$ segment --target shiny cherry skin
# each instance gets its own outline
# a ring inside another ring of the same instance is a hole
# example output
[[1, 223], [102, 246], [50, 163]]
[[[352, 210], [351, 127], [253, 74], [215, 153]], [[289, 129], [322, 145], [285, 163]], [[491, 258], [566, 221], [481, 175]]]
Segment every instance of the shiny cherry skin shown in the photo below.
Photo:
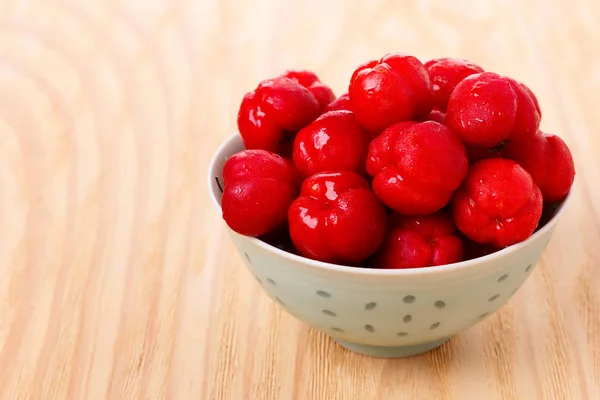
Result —
[[408, 121], [392, 125], [370, 143], [366, 166], [368, 172], [373, 178], [372, 186], [376, 195], [386, 205], [398, 213], [406, 215], [426, 215], [438, 211], [448, 204], [454, 191], [458, 188], [468, 172], [468, 161], [465, 147], [451, 130], [443, 125], [433, 121], [429, 121], [417, 123]]
[[309, 90], [313, 95], [319, 104], [321, 111], [325, 109], [325, 107], [335, 100], [335, 95], [331, 88], [322, 82], [314, 72], [307, 70], [287, 70], [283, 76], [292, 79]]
[[383, 244], [371, 261], [374, 268], [395, 269], [418, 268], [443, 265], [459, 262], [463, 260], [463, 245], [460, 237], [458, 237], [456, 228], [448, 213], [441, 211], [436, 213], [424, 216], [406, 216], [394, 213], [389, 216], [387, 233]]
[[465, 144], [487, 148], [493, 148], [507, 141], [534, 135], [539, 126], [541, 115], [534, 99], [531, 90], [513, 79], [490, 72], [485, 72], [468, 76], [459, 82], [450, 96], [444, 123], [456, 133]]
[[348, 93], [345, 93], [333, 101], [325, 108], [324, 113], [331, 111], [342, 110], [352, 111], [352, 108], [350, 100]]
[[293, 79], [281, 77], [262, 81], [257, 88], [244, 96], [239, 109], [237, 119], [238, 129], [246, 149], [260, 149], [284, 155], [290, 150], [293, 139], [296, 133], [315, 119], [320, 115], [322, 108], [313, 94], [306, 88]]
[[451, 204], [454, 221], [459, 230], [472, 240], [481, 244], [488, 244], [501, 248], [524, 241], [531, 236], [537, 227], [542, 213], [543, 203], [542, 194], [529, 173], [514, 161], [502, 158], [490, 158], [476, 162], [471, 166], [468, 176], [455, 194]]
[[559, 136], [539, 131], [531, 137], [508, 143], [504, 150], [505, 157], [512, 159], [525, 169], [532, 177], [534, 182], [540, 189], [543, 195], [544, 203], [548, 204], [564, 199], [572, 187], [575, 176], [574, 162], [570, 150], [564, 141]]
[[539, 127], [541, 120], [541, 111], [536, 97], [530, 88], [523, 83], [508, 77], [506, 78], [511, 85], [516, 95], [517, 103], [517, 112], [515, 118], [515, 124], [508, 141], [515, 141], [529, 138], [535, 135]]
[[312, 123], [299, 132], [294, 142], [293, 155], [294, 163], [301, 174], [306, 177], [325, 171], [353, 171], [363, 175], [366, 174], [365, 165], [367, 153], [370, 142], [370, 136], [356, 121], [351, 111], [340, 110], [325, 113]]
[[434, 108], [444, 113], [446, 112], [448, 102], [450, 95], [458, 83], [468, 76], [478, 73], [485, 72], [481, 67], [469, 61], [458, 58], [437, 58], [426, 62], [424, 65], [429, 75], [435, 100], [434, 104]]
[[352, 265], [364, 261], [378, 249], [384, 238], [386, 227], [386, 212], [384, 207], [371, 191], [368, 183], [364, 178], [352, 171], [319, 173], [307, 178], [302, 185], [300, 196], [290, 206], [288, 216], [290, 235], [294, 245], [300, 255], [311, 259], [343, 265]]
[[292, 162], [266, 150], [254, 150], [242, 150], [233, 155], [225, 162], [222, 172], [223, 181], [222, 212], [223, 219], [232, 230], [242, 235], [251, 236], [259, 236], [264, 235], [285, 225], [289, 206], [298, 194], [301, 180]]
[[415, 57], [401, 53], [389, 53], [380, 60], [369, 62], [358, 67], [353, 73], [349, 87], [349, 95], [353, 110], [359, 123], [370, 132], [378, 133], [396, 122], [424, 119], [433, 108], [433, 92], [427, 71], [421, 62]]

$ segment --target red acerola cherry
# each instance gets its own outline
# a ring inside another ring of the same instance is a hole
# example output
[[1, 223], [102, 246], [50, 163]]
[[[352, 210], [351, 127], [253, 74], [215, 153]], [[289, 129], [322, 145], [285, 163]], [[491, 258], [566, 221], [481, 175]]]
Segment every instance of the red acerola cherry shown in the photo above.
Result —
[[385, 56], [380, 61], [372, 61], [358, 67], [353, 73], [349, 87], [349, 95], [353, 110], [359, 123], [369, 131], [377, 133], [396, 122], [422, 119], [426, 117], [433, 108], [433, 95], [428, 73], [422, 63], [415, 57], [399, 53], [392, 53]]
[[482, 68], [475, 64], [466, 60], [458, 58], [438, 58], [429, 61], [424, 64], [429, 74], [430, 79], [435, 100], [434, 107], [442, 112], [446, 112], [449, 98], [452, 92], [458, 83], [468, 76], [475, 74], [485, 72]]
[[283, 158], [276, 154], [263, 150], [244, 150], [233, 155], [225, 162], [222, 172], [223, 179], [222, 214], [224, 220], [232, 230], [242, 235], [253, 236], [258, 236], [266, 234], [286, 224], [288, 208], [298, 194], [300, 183], [300, 178], [291, 161]]
[[237, 120], [238, 128], [246, 149], [261, 149], [281, 154], [285, 154], [290, 149], [293, 138], [297, 132], [318, 117], [322, 108], [313, 94], [307, 89], [296, 81], [285, 77], [263, 80], [257, 88], [244, 96], [238, 112]]
[[542, 114], [542, 113], [538, 100], [536, 96], [530, 88], [523, 83], [515, 80], [513, 81], [518, 84], [529, 96], [532, 100], [534, 104], [534, 106], [541, 120]]
[[515, 161], [525, 169], [532, 177], [535, 184], [540, 188], [545, 203], [553, 203], [561, 200], [567, 195], [573, 184], [575, 175], [574, 162], [569, 148], [559, 136], [538, 131], [534, 136], [520, 140], [509, 142], [504, 150], [504, 156]]
[[294, 80], [309, 90], [317, 100], [322, 110], [336, 98], [334, 93], [330, 87], [321, 82], [317, 75], [311, 71], [305, 70], [288, 70], [283, 76]]
[[333, 101], [325, 108], [324, 113], [331, 111], [344, 110], [352, 111], [351, 101], [350, 103], [349, 95], [347, 93], [342, 95]]
[[370, 136], [356, 121], [351, 111], [340, 110], [325, 113], [312, 123], [299, 132], [294, 142], [293, 155], [294, 162], [300, 173], [305, 177], [326, 171], [354, 171], [362, 175], [366, 174], [365, 163], [368, 149], [370, 142]]
[[445, 211], [425, 216], [405, 216], [395, 213], [390, 215], [388, 221], [388, 228], [384, 242], [382, 246], [373, 258], [372, 266], [376, 268], [391, 269], [418, 268], [443, 265], [463, 261], [463, 244], [457, 233], [455, 226], [450, 216]]
[[543, 203], [541, 191], [535, 184], [530, 174], [515, 162], [509, 159], [497, 158], [489, 158], [475, 163], [471, 167], [467, 177], [452, 199], [452, 210], [455, 223], [459, 230], [472, 240], [481, 244], [489, 244], [501, 248], [523, 241], [532, 235], [538, 225], [542, 212]]
[[468, 172], [468, 161], [465, 148], [456, 135], [448, 128], [443, 125], [433, 121], [417, 123], [408, 121], [395, 124], [388, 128], [370, 144], [366, 167], [369, 174], [374, 177], [372, 184], [375, 194], [387, 206], [399, 213], [407, 215], [423, 215], [433, 213], [443, 208], [450, 200], [454, 191], [458, 188]]
[[384, 207], [371, 191], [368, 182], [359, 175], [349, 170], [340, 172], [320, 173], [307, 178], [302, 185], [300, 196], [290, 206], [288, 216], [290, 235], [297, 250], [302, 256], [321, 261], [345, 265], [351, 265], [364, 261], [377, 250], [384, 238], [386, 226], [386, 212]]
[[541, 119], [541, 111], [536, 97], [531, 90], [526, 85], [511, 78], [506, 78], [511, 85], [517, 97], [517, 110], [514, 127], [508, 141], [512, 141], [524, 139], [531, 137], [536, 133], [539, 127]]
[[522, 84], [510, 78], [501, 76], [491, 72], [484, 72], [466, 77], [456, 86], [449, 99], [445, 120], [445, 124], [453, 130], [466, 145], [472, 145], [487, 148], [493, 148], [506, 141], [533, 135], [539, 127], [540, 119], [539, 106], [536, 107], [537, 101], [532, 96], [532, 92]]

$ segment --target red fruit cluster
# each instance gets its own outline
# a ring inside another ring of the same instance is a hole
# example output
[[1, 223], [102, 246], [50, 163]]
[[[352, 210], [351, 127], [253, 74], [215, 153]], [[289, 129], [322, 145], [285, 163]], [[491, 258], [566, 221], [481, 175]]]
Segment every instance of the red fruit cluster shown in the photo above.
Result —
[[263, 81], [242, 99], [237, 118], [239, 132], [246, 148], [228, 159], [223, 169], [223, 217], [230, 228], [239, 234], [258, 237], [271, 245], [308, 258], [337, 264], [391, 269], [439, 266], [483, 256], [527, 239], [544, 222], [541, 218], [566, 197], [573, 183], [575, 172], [571, 154], [563, 139], [540, 130], [541, 111], [537, 98], [526, 85], [509, 77], [486, 71], [469, 61], [456, 58], [439, 58], [423, 63], [409, 54], [393, 53], [359, 66], [352, 75], [347, 92], [336, 98], [332, 90], [311, 71], [289, 71], [280, 76]]
[[256, 89], [246, 94], [243, 99], [237, 117], [238, 127], [247, 149], [261, 149], [282, 154], [288, 154], [295, 135], [298, 131], [312, 122], [335, 97], [331, 89], [319, 81], [314, 73], [307, 71], [289, 71], [285, 74], [278, 77], [260, 82]]

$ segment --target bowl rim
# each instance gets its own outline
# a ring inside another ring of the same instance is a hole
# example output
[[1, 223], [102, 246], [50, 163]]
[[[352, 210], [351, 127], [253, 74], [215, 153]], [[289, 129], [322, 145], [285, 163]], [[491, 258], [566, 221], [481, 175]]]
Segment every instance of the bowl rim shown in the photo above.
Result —
[[[293, 262], [300, 263], [308, 267], [326, 271], [345, 274], [387, 277], [395, 277], [436, 274], [446, 272], [467, 270], [473, 268], [477, 268], [483, 263], [493, 262], [525, 249], [552, 230], [558, 222], [571, 200], [575, 182], [566, 196], [560, 202], [553, 217], [540, 229], [536, 231], [526, 240], [510, 246], [488, 255], [455, 263], [417, 268], [393, 269], [364, 268], [318, 261], [288, 252], [271, 245], [255, 237], [241, 235], [232, 230], [225, 223], [225, 228], [233, 234], [243, 238], [255, 246], [265, 251]], [[241, 136], [236, 132], [221, 143], [211, 158], [207, 172], [207, 182], [209, 195], [217, 211], [222, 212], [220, 203], [214, 194], [213, 186], [216, 176], [220, 176], [220, 172], [215, 171], [216, 165], [219, 159], [224, 156], [225, 149], [237, 140], [241, 140]], [[229, 158], [228, 154], [225, 159]]]

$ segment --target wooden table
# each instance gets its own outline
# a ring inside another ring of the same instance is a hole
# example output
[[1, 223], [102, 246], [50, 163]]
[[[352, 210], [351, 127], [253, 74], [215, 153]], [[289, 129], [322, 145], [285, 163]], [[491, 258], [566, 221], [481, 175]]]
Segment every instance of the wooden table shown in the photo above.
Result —
[[[421, 1], [327, 2], [182, 0], [80, 1], [0, 1], [0, 399], [232, 399], [600, 399], [600, 111], [600, 3], [594, 0]], [[458, 56], [526, 82], [537, 94], [543, 111], [542, 129], [562, 135], [576, 158], [577, 179], [571, 204], [538, 268], [520, 291], [498, 313], [429, 354], [402, 360], [372, 359], [348, 353], [323, 335], [294, 320], [268, 299], [237, 257], [219, 215], [210, 204], [204, 179], [209, 158], [222, 141], [236, 129], [235, 118], [241, 97], [261, 80], [290, 68], [311, 68], [341, 95], [355, 66], [390, 51], [406, 51], [424, 60], [442, 56]]]

